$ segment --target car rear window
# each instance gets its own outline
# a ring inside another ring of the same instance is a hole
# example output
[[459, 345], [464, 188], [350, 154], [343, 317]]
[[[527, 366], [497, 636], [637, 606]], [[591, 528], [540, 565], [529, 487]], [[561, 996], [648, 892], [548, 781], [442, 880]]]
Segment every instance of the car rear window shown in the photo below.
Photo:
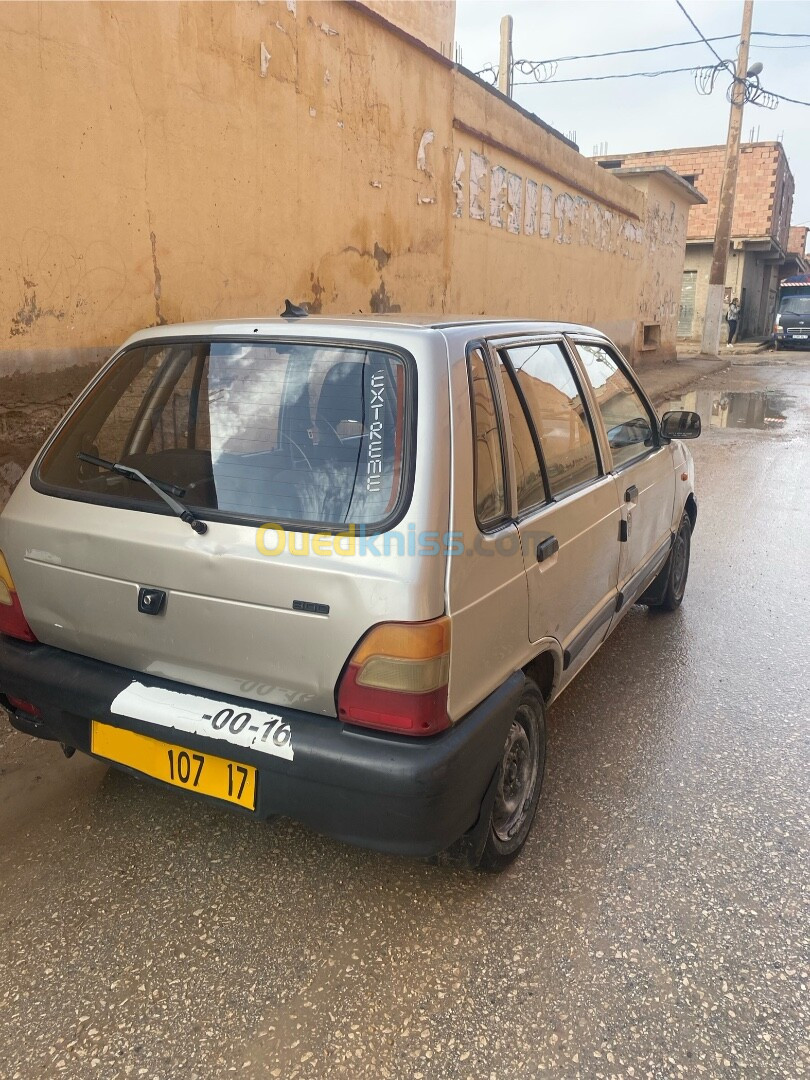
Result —
[[120, 356], [70, 415], [38, 467], [38, 482], [52, 493], [138, 508], [164, 509], [161, 501], [146, 485], [79, 459], [79, 453], [137, 468], [152, 479], [183, 491], [181, 501], [200, 515], [331, 527], [380, 525], [393, 515], [402, 494], [406, 452], [406, 366], [402, 357], [384, 351], [301, 342], [189, 341], [136, 346]]

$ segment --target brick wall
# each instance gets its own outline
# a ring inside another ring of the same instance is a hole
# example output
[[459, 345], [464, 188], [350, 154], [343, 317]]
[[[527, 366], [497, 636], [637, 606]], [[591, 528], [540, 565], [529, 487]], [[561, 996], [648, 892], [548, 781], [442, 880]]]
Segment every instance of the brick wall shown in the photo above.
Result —
[[789, 230], [789, 236], [787, 248], [789, 253], [803, 255], [806, 253], [809, 228], [805, 226], [792, 226]]
[[[741, 151], [732, 232], [733, 237], [773, 237], [782, 247], [786, 247], [794, 192], [794, 181], [782, 145], [777, 142], [743, 144]], [[667, 165], [680, 175], [691, 178], [696, 188], [708, 198], [708, 204], [692, 206], [689, 216], [688, 239], [713, 239], [716, 227], [718, 203], [725, 161], [725, 145], [679, 149], [597, 158], [601, 161], [621, 161], [623, 167]]]

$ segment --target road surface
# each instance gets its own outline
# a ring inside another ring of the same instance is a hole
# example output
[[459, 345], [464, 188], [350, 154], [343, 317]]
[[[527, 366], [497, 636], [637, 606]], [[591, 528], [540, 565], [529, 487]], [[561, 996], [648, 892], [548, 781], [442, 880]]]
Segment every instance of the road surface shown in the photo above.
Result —
[[521, 860], [502, 877], [480, 876], [353, 850], [285, 821], [266, 826], [204, 806], [19, 735], [0, 721], [0, 1077], [90, 1078], [353, 1077], [385, 1078], [660, 1077], [799, 1078], [808, 1074], [808, 662], [810, 631], [810, 355], [779, 354], [768, 362], [738, 360], [732, 369], [702, 381], [685, 403], [701, 408], [707, 428], [694, 447], [698, 473], [699, 515], [685, 605], [672, 616], [635, 609], [551, 711], [547, 778], [537, 823]]

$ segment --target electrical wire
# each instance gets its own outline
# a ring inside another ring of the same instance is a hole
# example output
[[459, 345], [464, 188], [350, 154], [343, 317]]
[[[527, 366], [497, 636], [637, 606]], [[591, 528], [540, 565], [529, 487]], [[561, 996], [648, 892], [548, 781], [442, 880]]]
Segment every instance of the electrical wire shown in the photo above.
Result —
[[[692, 67], [684, 67], [680, 68], [667, 69], [645, 72], [636, 72], [612, 74], [595, 76], [588, 76], [558, 79], [542, 80], [553, 85], [584, 82], [614, 80], [642, 77], [649, 78], [656, 78], [660, 76], [669, 74], [691, 72], [696, 70]], [[512, 85], [532, 85], [539, 80], [515, 81]]]
[[[671, 74], [691, 72], [695, 75], [698, 92], [706, 95], [711, 93], [717, 77], [725, 68], [715, 65], [698, 68], [686, 67], [640, 72], [634, 72], [544, 80], [550, 85], [557, 85], [598, 81], [621, 80], [633, 78], [655, 78]], [[766, 90], [758, 84], [758, 79], [754, 78], [747, 80], [740, 80], [746, 87], [746, 102], [773, 110], [779, 101], [810, 107], [810, 101], [804, 101]], [[513, 82], [515, 86], [536, 85], [538, 79]], [[727, 95], [730, 99], [731, 86]]]
[[[533, 60], [523, 60], [513, 61], [513, 67], [525, 65], [555, 65], [560, 63], [591, 59], [647, 53], [715, 41], [738, 40], [737, 33], [706, 38], [702, 37], [685, 41], [671, 42], [658, 45], [583, 54], [578, 54]], [[783, 38], [796, 38], [809, 39], [808, 44], [791, 46], [761, 45], [760, 48], [810, 48], [810, 34], [793, 34], [763, 31], [753, 31], [752, 36]], [[488, 64], [475, 74], [479, 76], [495, 70], [492, 64]]]
[[810, 101], [805, 101], [791, 98], [771, 91], [769, 95], [781, 101], [785, 101], [794, 104], [810, 107]]
[[695, 30], [717, 59], [719, 63], [711, 68], [701, 68], [695, 70], [695, 82], [698, 92], [705, 95], [713, 91], [717, 76], [724, 71], [732, 76], [732, 81], [726, 91], [727, 100], [733, 104], [737, 102], [736, 90], [738, 86], [742, 89], [742, 104], [748, 103], [772, 110], [777, 108], [781, 99], [792, 103], [806, 105], [807, 103], [770, 92], [763, 88], [757, 75], [741, 77], [737, 75], [735, 65], [730, 61], [722, 59], [700, 30], [680, 0], [676, 0], [677, 5]]
[[681, 1], [682, 0], [675, 0], [678, 6], [700, 38], [707, 46], [713, 54], [721, 66], [726, 66], [729, 62], [722, 59], [691, 17]]
[[[619, 80], [631, 78], [652, 78], [689, 71], [694, 74], [696, 90], [703, 96], [713, 93], [718, 76], [723, 72], [729, 74], [732, 80], [726, 91], [727, 101], [734, 103], [736, 86], [742, 86], [743, 102], [774, 110], [781, 101], [810, 107], [808, 102], [767, 91], [761, 86], [758, 76], [738, 77], [734, 61], [722, 59], [712, 45], [711, 41], [737, 40], [737, 35], [726, 35], [707, 38], [689, 14], [681, 0], [676, 0], [677, 5], [699, 36], [697, 40], [597, 53], [566, 56], [543, 60], [523, 60], [512, 61], [511, 70], [532, 78], [512, 82], [516, 86], [550, 83], [557, 85], [585, 82]], [[716, 59], [718, 64], [647, 71], [555, 79], [558, 64], [571, 61], [644, 53], [697, 44], [705, 43]], [[491, 63], [473, 74], [496, 85], [498, 78], [498, 69]], [[752, 35], [775, 38], [810, 38], [810, 34], [753, 31]], [[766, 48], [809, 48], [810, 44], [793, 46], [760, 46]]]

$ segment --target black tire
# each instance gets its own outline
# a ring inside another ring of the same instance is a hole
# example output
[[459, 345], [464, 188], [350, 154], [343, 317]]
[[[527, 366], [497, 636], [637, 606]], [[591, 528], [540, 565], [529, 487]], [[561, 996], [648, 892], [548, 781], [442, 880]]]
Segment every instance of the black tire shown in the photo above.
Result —
[[506, 739], [486, 840], [478, 867], [489, 872], [500, 872], [513, 862], [523, 848], [535, 818], [543, 782], [546, 751], [545, 702], [537, 684], [527, 678], [513, 721]]
[[657, 604], [651, 605], [664, 610], [673, 611], [680, 607], [684, 594], [688, 575], [691, 546], [691, 522], [688, 514], [684, 513], [680, 523], [666, 567], [666, 584], [661, 601]]

